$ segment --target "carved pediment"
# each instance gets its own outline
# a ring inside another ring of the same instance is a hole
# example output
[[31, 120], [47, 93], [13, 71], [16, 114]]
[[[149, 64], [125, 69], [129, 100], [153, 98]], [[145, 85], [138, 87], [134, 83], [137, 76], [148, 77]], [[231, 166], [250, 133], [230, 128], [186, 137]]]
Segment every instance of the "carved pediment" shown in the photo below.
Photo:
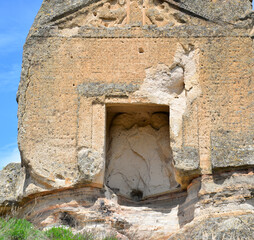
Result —
[[125, 25], [137, 25], [141, 26], [148, 25], [155, 25], [159, 27], [168, 26], [176, 26], [189, 23], [191, 18], [195, 18], [182, 12], [171, 4], [165, 1], [159, 0], [103, 0], [98, 2], [91, 4], [68, 15], [61, 18], [54, 22], [60, 28], [71, 28], [84, 26], [101, 27], [121, 27]]

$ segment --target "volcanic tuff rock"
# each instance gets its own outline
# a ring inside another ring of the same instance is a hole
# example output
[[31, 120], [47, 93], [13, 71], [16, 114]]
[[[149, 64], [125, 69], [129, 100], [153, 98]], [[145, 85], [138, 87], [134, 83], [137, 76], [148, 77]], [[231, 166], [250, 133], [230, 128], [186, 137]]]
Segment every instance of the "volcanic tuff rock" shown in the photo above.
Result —
[[95, 228], [100, 239], [105, 232], [113, 232], [123, 239], [252, 239], [254, 206], [253, 185], [254, 148], [253, 143], [253, 29], [254, 17], [249, 0], [90, 0], [44, 0], [28, 36], [24, 49], [21, 79], [17, 96], [18, 108], [18, 142], [22, 160], [22, 167], [8, 168], [1, 172], [3, 187], [12, 179], [18, 182], [18, 186], [12, 185], [1, 195], [1, 210], [8, 211], [6, 203], [20, 207], [18, 213], [20, 217], [25, 217], [42, 228], [58, 225], [67, 225], [79, 231]]
[[108, 165], [106, 168], [106, 185], [118, 192], [126, 197], [131, 196], [132, 199], [140, 199], [145, 198], [150, 195], [166, 192], [170, 189], [175, 189], [178, 184], [175, 179], [170, 146], [169, 133], [168, 114], [156, 113], [150, 115], [147, 113], [140, 113], [138, 114], [131, 114], [128, 116], [124, 114], [117, 115], [113, 120], [110, 132], [110, 144], [107, 156], [108, 161]]
[[23, 187], [25, 179], [25, 169], [21, 167], [21, 163], [10, 163], [0, 171], [0, 205], [3, 206], [3, 210], [5, 211], [9, 210], [9, 208], [17, 202], [19, 194], [23, 194]]

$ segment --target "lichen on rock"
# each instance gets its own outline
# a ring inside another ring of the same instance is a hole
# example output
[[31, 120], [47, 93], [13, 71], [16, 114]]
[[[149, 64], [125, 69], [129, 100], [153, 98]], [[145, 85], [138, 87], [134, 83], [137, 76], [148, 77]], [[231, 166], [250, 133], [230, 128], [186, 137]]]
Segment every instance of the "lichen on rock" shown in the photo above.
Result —
[[0, 206], [3, 205], [8, 206], [14, 204], [18, 202], [18, 197], [23, 195], [23, 186], [25, 178], [25, 169], [21, 167], [21, 163], [11, 163], [6, 166], [0, 172]]
[[98, 174], [100, 174], [103, 169], [104, 165], [103, 164], [103, 158], [102, 154], [99, 153], [94, 150], [90, 149], [81, 149], [78, 153], [78, 167], [79, 169], [80, 177], [79, 181], [84, 182], [92, 182]]

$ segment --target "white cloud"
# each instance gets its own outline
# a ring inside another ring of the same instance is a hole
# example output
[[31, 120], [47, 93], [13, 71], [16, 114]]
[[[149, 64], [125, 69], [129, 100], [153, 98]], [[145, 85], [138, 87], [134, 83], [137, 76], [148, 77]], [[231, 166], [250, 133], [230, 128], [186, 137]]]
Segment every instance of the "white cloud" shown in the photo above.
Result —
[[12, 145], [9, 145], [5, 147], [1, 149], [0, 150], [0, 170], [8, 164], [12, 162], [21, 162], [20, 155], [19, 151], [17, 147], [13, 148], [13, 147], [11, 148]]

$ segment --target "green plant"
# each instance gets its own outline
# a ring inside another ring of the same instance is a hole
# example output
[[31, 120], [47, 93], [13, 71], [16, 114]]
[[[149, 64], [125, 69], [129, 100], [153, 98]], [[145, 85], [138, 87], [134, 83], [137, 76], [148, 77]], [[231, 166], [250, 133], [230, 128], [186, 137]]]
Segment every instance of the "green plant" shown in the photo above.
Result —
[[32, 224], [29, 222], [23, 219], [18, 219], [12, 218], [8, 220], [0, 219], [0, 240], [31, 240], [29, 239], [37, 240], [46, 239], [45, 235], [40, 231], [34, 228]]
[[79, 234], [73, 234], [70, 229], [67, 229], [58, 227], [58, 228], [55, 227], [45, 232], [48, 238], [52, 240], [92, 240], [94, 239], [93, 235], [89, 233]]
[[[71, 230], [67, 228], [58, 227], [54, 227], [44, 232], [36, 229], [34, 227], [31, 223], [23, 219], [18, 219], [14, 218], [6, 219], [0, 218], [0, 240], [95, 240], [95, 236], [91, 233], [85, 233], [73, 234]], [[112, 236], [102, 239], [105, 240], [117, 240], [117, 237]]]
[[110, 236], [103, 239], [104, 240], [118, 240], [117, 237], [113, 236]]

